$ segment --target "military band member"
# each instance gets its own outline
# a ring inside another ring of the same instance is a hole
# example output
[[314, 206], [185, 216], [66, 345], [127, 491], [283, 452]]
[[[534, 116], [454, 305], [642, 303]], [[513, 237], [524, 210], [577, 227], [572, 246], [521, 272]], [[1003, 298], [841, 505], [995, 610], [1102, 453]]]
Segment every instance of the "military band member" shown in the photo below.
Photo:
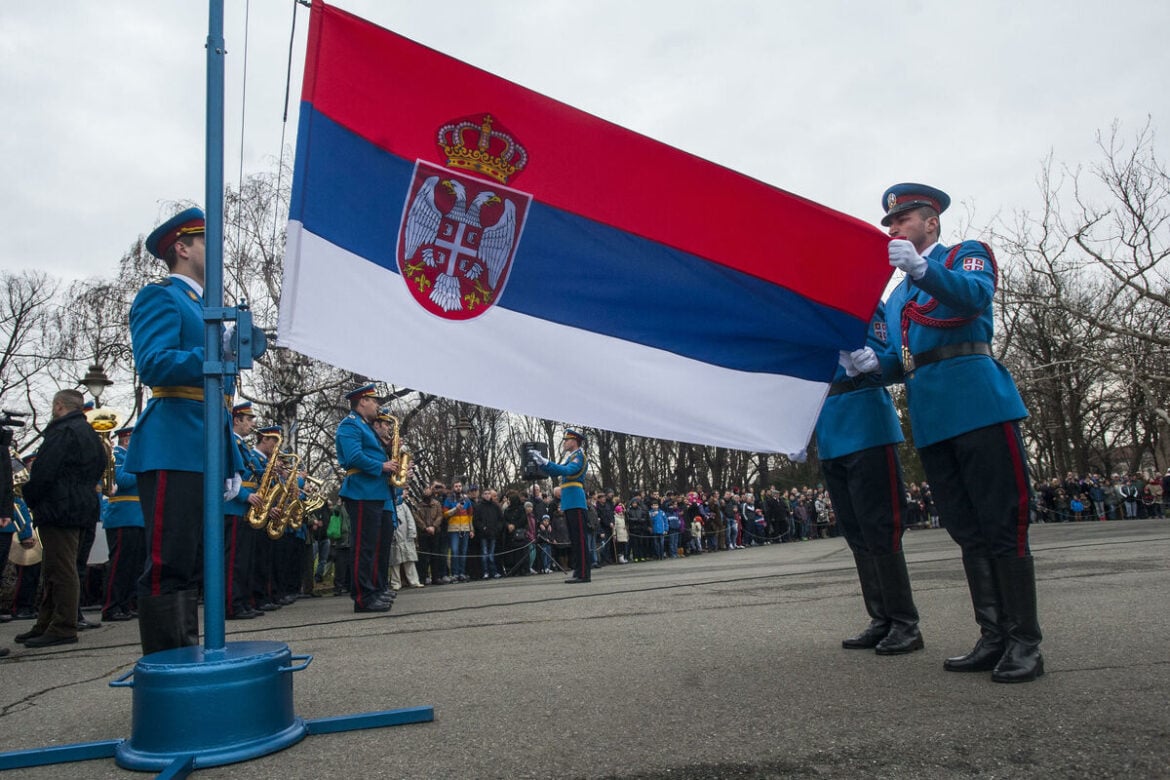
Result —
[[584, 480], [588, 467], [588, 460], [584, 450], [585, 436], [575, 429], [566, 429], [561, 444], [562, 458], [559, 463], [553, 462], [536, 451], [532, 451], [533, 460], [545, 474], [560, 477], [560, 506], [568, 526], [571, 542], [571, 552], [573, 567], [573, 576], [564, 581], [569, 584], [591, 582], [591, 555], [587, 543], [586, 513], [587, 509]]
[[[145, 240], [147, 252], [166, 263], [169, 277], [140, 289], [130, 310], [130, 330], [136, 369], [152, 394], [139, 418], [125, 461], [125, 469], [136, 474], [145, 523], [146, 565], [138, 582], [139, 628], [143, 654], [199, 643], [198, 592], [202, 570], [204, 434], [203, 365], [205, 361], [203, 307], [205, 260], [204, 214], [199, 208], [192, 208], [179, 213], [156, 228]], [[235, 447], [227, 447], [227, 475], [243, 467], [233, 456]], [[207, 399], [210, 403], [224, 404], [224, 429], [230, 422], [225, 399]], [[235, 384], [229, 376], [224, 383], [229, 398]]]
[[[891, 397], [877, 377], [856, 371], [847, 352], [843, 357], [816, 425], [818, 452], [825, 481], [840, 528], [854, 556], [865, 607], [872, 621], [859, 635], [841, 641], [845, 649], [874, 649], [878, 655], [909, 653], [924, 647], [902, 545], [905, 523], [906, 495], [897, 445], [905, 440]], [[876, 349], [884, 348], [887, 340], [884, 308], [880, 304], [868, 330], [867, 343]]]
[[374, 384], [367, 384], [352, 391], [345, 396], [352, 410], [339, 424], [335, 437], [337, 458], [346, 475], [339, 492], [351, 522], [352, 595], [355, 612], [388, 612], [391, 608], [391, 600], [380, 597], [377, 550], [378, 539], [382, 524], [382, 514], [391, 493], [386, 476], [397, 471], [397, 461], [387, 459], [382, 443], [372, 426], [380, 408]]
[[125, 469], [126, 453], [135, 427], [127, 425], [115, 432], [117, 444], [113, 449], [117, 490], [108, 500], [102, 519], [109, 551], [102, 614], [103, 621], [124, 621], [132, 619], [138, 613], [133, 608], [136, 583], [142, 571], [145, 558], [144, 520], [138, 493], [137, 476]]
[[[398, 505], [402, 499], [403, 490], [388, 484], [390, 496], [385, 502], [378, 536], [377, 570], [379, 591], [383, 599], [393, 601], [397, 594], [390, 586], [390, 561], [395, 532], [398, 526]], [[392, 457], [393, 453], [389, 452], [396, 422], [387, 410], [380, 409], [373, 423], [374, 430], [387, 450], [387, 457]], [[399, 464], [395, 460], [395, 469], [393, 473], [397, 474]]]
[[[253, 538], [253, 562], [251, 571], [252, 607], [255, 611], [264, 612], [279, 610], [281, 606], [275, 583], [275, 568], [276, 544], [268, 535], [266, 525], [274, 518], [265, 516], [265, 525], [248, 529]], [[266, 470], [270, 459], [276, 457], [278, 445], [281, 440], [282, 430], [281, 426], [266, 426], [256, 430], [256, 445], [250, 454], [257, 482]], [[249, 501], [250, 505], [261, 506], [265, 498], [257, 493]]]
[[940, 244], [940, 216], [951, 199], [937, 188], [905, 182], [889, 188], [883, 195], [883, 225], [889, 227], [889, 263], [907, 274], [887, 299], [886, 315], [890, 344], [878, 354], [869, 346], [852, 354], [854, 367], [866, 372], [880, 371], [883, 381], [905, 382], [913, 437], [946, 530], [960, 546], [980, 637], [970, 653], [945, 660], [944, 669], [959, 672], [991, 671], [995, 682], [1030, 682], [1044, 673], [1033, 561], [1028, 543], [1030, 483], [1018, 422], [1028, 414], [1010, 373], [993, 358], [990, 344], [994, 334], [993, 300], [999, 278], [991, 248], [978, 241], [964, 241], [950, 248]]
[[249, 510], [262, 502], [256, 494], [257, 480], [256, 459], [246, 440], [255, 428], [255, 415], [251, 401], [245, 401], [232, 407], [233, 431], [233, 445], [238, 451], [244, 466], [240, 472], [241, 480], [239, 493], [224, 504], [224, 526], [225, 618], [234, 620], [255, 618], [265, 613], [252, 607], [252, 580], [258, 536], [246, 521]]

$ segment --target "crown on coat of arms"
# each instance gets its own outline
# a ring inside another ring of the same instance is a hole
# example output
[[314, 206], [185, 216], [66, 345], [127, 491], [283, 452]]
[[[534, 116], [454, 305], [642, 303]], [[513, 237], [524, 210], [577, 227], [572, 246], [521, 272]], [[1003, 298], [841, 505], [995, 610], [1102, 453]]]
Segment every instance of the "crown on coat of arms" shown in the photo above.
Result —
[[437, 140], [438, 146], [446, 156], [448, 167], [472, 171], [486, 175], [504, 184], [523, 169], [527, 162], [527, 151], [501, 126], [493, 127], [494, 120], [490, 114], [486, 114], [480, 119], [469, 117], [452, 121], [439, 129]]

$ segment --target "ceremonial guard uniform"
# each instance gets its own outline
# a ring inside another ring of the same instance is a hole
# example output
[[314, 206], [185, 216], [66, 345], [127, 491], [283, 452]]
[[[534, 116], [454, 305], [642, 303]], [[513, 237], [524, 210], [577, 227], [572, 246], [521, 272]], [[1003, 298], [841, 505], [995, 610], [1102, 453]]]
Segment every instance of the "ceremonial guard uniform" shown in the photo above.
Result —
[[[155, 229], [144, 243], [148, 252], [167, 263], [172, 275], [139, 291], [130, 310], [130, 329], [136, 368], [143, 382], [151, 388], [152, 394], [138, 420], [124, 468], [136, 474], [146, 527], [146, 567], [138, 582], [139, 626], [144, 654], [199, 643], [198, 594], [202, 565], [204, 431], [203, 404], [204, 325], [203, 321], [204, 217], [201, 210], [194, 208], [183, 211]], [[238, 472], [242, 466], [229, 443], [226, 473]], [[222, 404], [225, 429], [229, 423], [226, 399], [207, 399], [210, 403]], [[229, 377], [224, 384], [229, 399], [234, 384]]]
[[118, 443], [113, 449], [117, 490], [107, 501], [103, 512], [102, 525], [105, 530], [109, 552], [106, 576], [106, 585], [101, 619], [111, 621], [123, 621], [131, 619], [136, 615], [133, 605], [136, 583], [143, 570], [145, 555], [144, 520], [140, 502], [136, 475], [125, 468], [127, 449], [134, 427], [126, 426], [116, 432]]
[[[280, 609], [279, 597], [275, 583], [276, 557], [277, 543], [268, 535], [267, 525], [272, 519], [265, 516], [261, 525], [257, 528], [248, 527], [247, 532], [251, 534], [253, 551], [250, 580], [252, 599], [250, 605], [254, 611], [267, 612]], [[257, 446], [248, 453], [257, 484], [267, 469], [270, 457], [276, 457], [278, 443], [282, 433], [281, 426], [267, 426], [256, 430]]]
[[587, 542], [586, 512], [587, 508], [584, 480], [588, 467], [588, 460], [584, 450], [585, 436], [574, 429], [566, 429], [562, 442], [562, 449], [566, 452], [560, 463], [551, 461], [534, 450], [531, 456], [543, 472], [560, 478], [560, 505], [570, 533], [573, 576], [565, 581], [571, 584], [591, 582], [591, 554]]
[[[389, 475], [387, 475], [387, 482], [390, 495], [383, 507], [377, 542], [377, 570], [379, 591], [383, 599], [393, 601], [397, 594], [390, 586], [390, 575], [391, 555], [396, 530], [398, 526], [398, 505], [403, 499], [403, 490], [389, 484]], [[395, 423], [395, 419], [387, 412], [380, 409], [376, 421], [384, 423]], [[387, 452], [386, 457], [391, 457], [392, 453]]]
[[[864, 603], [872, 623], [858, 636], [841, 641], [846, 649], [874, 649], [879, 655], [903, 654], [924, 647], [901, 542], [905, 529], [906, 495], [897, 444], [905, 440], [890, 395], [875, 375], [858, 373], [849, 363], [847, 354], [838, 368], [816, 426], [817, 445], [826, 484], [841, 529], [854, 556]], [[884, 349], [887, 341], [884, 307], [880, 304], [868, 331], [867, 344], [876, 349]]]
[[377, 398], [374, 384], [368, 384], [352, 391], [345, 397], [350, 401], [352, 410], [339, 424], [335, 437], [337, 458], [345, 475], [339, 494], [343, 500], [351, 523], [352, 596], [355, 612], [385, 612], [391, 609], [390, 601], [379, 597], [378, 540], [382, 524], [382, 514], [391, 495], [384, 468], [387, 462], [383, 446], [371, 424], [377, 413]]
[[251, 506], [249, 499], [255, 493], [260, 472], [256, 471], [256, 460], [244, 437], [254, 423], [255, 416], [251, 402], [243, 402], [232, 407], [233, 429], [232, 441], [244, 466], [240, 471], [241, 482], [238, 494], [224, 504], [224, 529], [225, 617], [229, 619], [250, 619], [265, 614], [251, 606], [252, 577], [257, 538], [256, 532], [248, 524], [246, 519]]
[[938, 215], [950, 204], [947, 194], [921, 184], [899, 184], [883, 194], [884, 224], [890, 227], [890, 263], [907, 275], [887, 299], [886, 314], [890, 343], [879, 355], [883, 380], [905, 382], [913, 436], [945, 528], [962, 549], [964, 567], [981, 636], [971, 653], [946, 660], [944, 667], [950, 671], [992, 671], [993, 681], [1023, 683], [1043, 674], [1033, 561], [1027, 544], [1031, 487], [1018, 421], [1028, 415], [1010, 373], [992, 357], [993, 300], [997, 285], [997, 266], [989, 246], [970, 240], [948, 248], [938, 243]]

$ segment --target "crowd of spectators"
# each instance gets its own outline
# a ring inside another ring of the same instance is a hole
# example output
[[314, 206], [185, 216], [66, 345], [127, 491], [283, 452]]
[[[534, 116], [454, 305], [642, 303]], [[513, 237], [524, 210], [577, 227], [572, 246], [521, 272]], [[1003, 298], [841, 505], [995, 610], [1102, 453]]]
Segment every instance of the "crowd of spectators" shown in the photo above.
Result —
[[1096, 473], [1081, 476], [1069, 471], [1064, 478], [1054, 477], [1037, 486], [1035, 493], [1035, 518], [1041, 522], [1100, 521], [1145, 518], [1158, 518], [1170, 516], [1170, 469], [1161, 477], [1148, 472], [1128, 474], [1114, 473], [1108, 476]]

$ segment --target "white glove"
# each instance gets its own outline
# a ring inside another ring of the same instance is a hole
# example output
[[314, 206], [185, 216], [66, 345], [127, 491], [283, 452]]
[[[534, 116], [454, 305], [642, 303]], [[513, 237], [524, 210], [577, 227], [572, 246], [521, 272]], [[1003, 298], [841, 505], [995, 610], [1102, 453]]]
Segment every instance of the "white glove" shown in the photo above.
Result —
[[840, 366], [844, 368], [848, 377], [856, 377], [860, 372], [853, 362], [850, 352], [843, 350], [839, 351], [839, 357], [838, 362]]
[[802, 448], [799, 452], [793, 453], [789, 453], [787, 456], [789, 460], [795, 463], [804, 463], [807, 459], [807, 448]]
[[880, 363], [873, 349], [867, 346], [861, 349], [853, 351], [850, 355], [852, 361], [854, 365], [860, 373], [873, 373], [880, 370]]
[[233, 346], [233, 338], [236, 325], [235, 321], [228, 321], [224, 326], [221, 343], [223, 358], [226, 360], [230, 360], [235, 357]]
[[225, 479], [225, 483], [224, 502], [230, 501], [239, 495], [242, 485], [242, 476], [237, 472], [232, 477]]
[[905, 272], [914, 280], [919, 280], [924, 276], [927, 268], [927, 260], [919, 254], [910, 241], [903, 239], [894, 239], [889, 242], [888, 249], [890, 265]]
[[541, 467], [545, 466], [550, 460], [539, 452], [534, 450], [531, 454], [531, 458], [534, 463]]

